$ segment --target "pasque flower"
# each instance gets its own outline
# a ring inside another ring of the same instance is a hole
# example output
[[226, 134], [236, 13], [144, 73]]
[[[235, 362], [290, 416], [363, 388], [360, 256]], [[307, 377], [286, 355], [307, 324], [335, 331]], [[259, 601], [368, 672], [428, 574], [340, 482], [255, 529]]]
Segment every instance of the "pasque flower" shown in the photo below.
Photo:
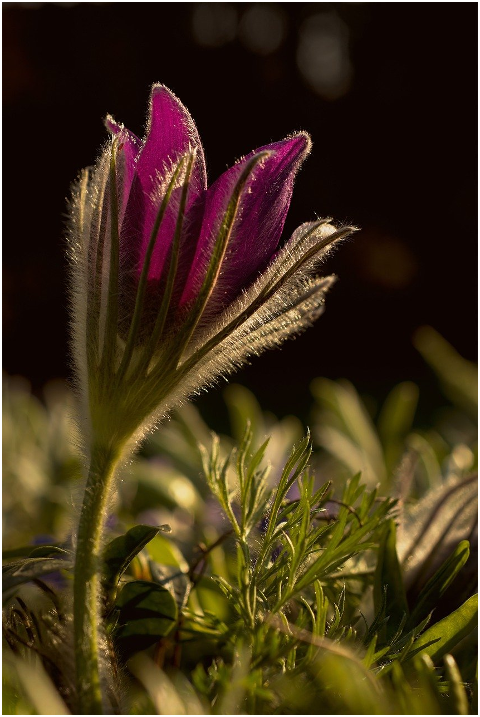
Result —
[[295, 175], [311, 148], [310, 138], [304, 131], [260, 148], [245, 156], [207, 188], [204, 154], [195, 125], [185, 107], [166, 87], [157, 84], [152, 87], [146, 136], [143, 141], [110, 117], [105, 121], [112, 137], [93, 170], [85, 170], [75, 188], [72, 202], [71, 243], [74, 260], [73, 317], [77, 366], [92, 437], [107, 444], [121, 443], [183, 399], [241, 364], [249, 355], [256, 354], [306, 327], [321, 313], [325, 294], [333, 277], [317, 278], [313, 273], [329, 247], [351, 230], [346, 227], [338, 231], [325, 219], [303, 224], [280, 249], [279, 243], [292, 194]]
[[145, 140], [141, 140], [109, 116], [106, 121], [111, 137], [93, 169], [84, 171], [74, 189], [71, 205], [70, 243], [72, 262], [72, 318], [78, 387], [82, 402], [82, 427], [90, 463], [77, 532], [73, 599], [77, 692], [80, 714], [101, 714], [104, 707], [102, 686], [108, 671], [102, 668], [104, 636], [99, 632], [101, 595], [100, 573], [103, 527], [115, 472], [143, 431], [188, 396], [239, 366], [247, 357], [277, 344], [310, 324], [322, 311], [324, 296], [333, 279], [315, 277], [315, 269], [333, 243], [350, 232], [349, 227], [337, 231], [326, 219], [303, 224], [282, 247], [278, 247], [290, 201], [296, 172], [311, 148], [307, 133], [299, 133], [249, 153], [207, 189], [204, 155], [197, 131], [188, 111], [166, 87], [153, 85]]

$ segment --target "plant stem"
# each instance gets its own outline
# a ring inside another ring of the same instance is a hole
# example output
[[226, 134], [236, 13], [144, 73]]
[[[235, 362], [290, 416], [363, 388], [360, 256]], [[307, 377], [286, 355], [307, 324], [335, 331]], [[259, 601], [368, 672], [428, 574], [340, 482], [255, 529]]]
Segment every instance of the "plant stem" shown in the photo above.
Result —
[[76, 677], [77, 697], [79, 714], [88, 714], [99, 715], [104, 714], [99, 654], [104, 636], [100, 628], [101, 590], [101, 577], [99, 573], [99, 564], [106, 507], [114, 474], [120, 457], [120, 450], [93, 445], [90, 467], [86, 483], [77, 536], [77, 544], [74, 575], [74, 642], [76, 666]]

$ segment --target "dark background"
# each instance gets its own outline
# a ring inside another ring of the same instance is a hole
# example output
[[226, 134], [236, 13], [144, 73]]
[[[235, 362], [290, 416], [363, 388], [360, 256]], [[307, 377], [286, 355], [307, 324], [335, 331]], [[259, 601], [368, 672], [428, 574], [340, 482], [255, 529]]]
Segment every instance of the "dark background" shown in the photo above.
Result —
[[190, 109], [203, 139], [211, 181], [244, 152], [303, 128], [311, 132], [314, 150], [299, 176], [286, 228], [287, 236], [302, 222], [326, 215], [361, 226], [362, 232], [338, 250], [324, 269], [340, 276], [327, 301], [327, 311], [314, 328], [276, 352], [269, 352], [237, 374], [236, 379], [256, 391], [264, 405], [280, 413], [303, 411], [309, 403], [309, 382], [315, 375], [350, 378], [359, 388], [381, 398], [397, 380], [412, 379], [427, 387], [432, 377], [410, 342], [416, 328], [427, 323], [438, 329], [466, 358], [476, 358], [476, 253], [477, 3], [3, 3], [4, 66], [4, 183], [4, 366], [8, 373], [27, 375], [37, 391], [47, 379], [69, 376], [64, 221], [69, 185], [81, 168], [93, 162], [106, 134], [101, 121], [108, 111], [141, 136], [144, 127], [150, 83], [158, 80], [170, 87]]

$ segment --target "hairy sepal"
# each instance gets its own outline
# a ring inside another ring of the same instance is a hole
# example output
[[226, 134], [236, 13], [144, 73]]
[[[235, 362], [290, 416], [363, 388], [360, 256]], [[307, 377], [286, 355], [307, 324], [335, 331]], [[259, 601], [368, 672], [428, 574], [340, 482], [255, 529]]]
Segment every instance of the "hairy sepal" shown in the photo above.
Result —
[[294, 286], [310, 277], [325, 259], [334, 245], [354, 231], [352, 227], [337, 229], [327, 220], [317, 220], [300, 226], [266, 269], [217, 319], [208, 326], [199, 329], [192, 339], [184, 354], [184, 359], [188, 359], [207, 345], [217, 343], [225, 336], [247, 320], [258, 310], [265, 306], [277, 295], [288, 301], [288, 295]]
[[269, 267], [245, 293], [240, 297], [205, 331], [197, 334], [187, 348], [177, 371], [177, 379], [164, 394], [164, 398], [150, 417], [145, 427], [155, 424], [190, 396], [216, 383], [220, 377], [225, 377], [240, 367], [251, 356], [280, 345], [290, 337], [300, 333], [313, 324], [323, 311], [326, 293], [335, 281], [335, 276], [319, 277], [312, 276], [333, 245], [350, 234], [355, 229], [348, 227], [338, 230], [326, 220], [301, 225]]

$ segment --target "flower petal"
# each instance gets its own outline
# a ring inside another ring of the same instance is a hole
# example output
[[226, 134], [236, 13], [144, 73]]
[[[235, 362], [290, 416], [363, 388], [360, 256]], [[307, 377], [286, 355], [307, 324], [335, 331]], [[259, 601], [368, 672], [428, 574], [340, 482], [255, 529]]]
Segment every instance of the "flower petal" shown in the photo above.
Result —
[[239, 294], [267, 264], [277, 248], [290, 204], [296, 172], [309, 151], [311, 144], [309, 136], [304, 132], [281, 141], [262, 147], [248, 155], [223, 174], [208, 190], [202, 227], [190, 273], [186, 283], [180, 303], [184, 305], [192, 301], [199, 290], [218, 230], [235, 185], [245, 166], [254, 154], [266, 151], [270, 153], [254, 170], [244, 190], [231, 235], [219, 278], [209, 302], [208, 311], [217, 313]]
[[197, 160], [193, 170], [191, 188], [195, 195], [202, 192], [207, 186], [205, 163], [203, 150], [196, 126], [189, 112], [175, 95], [163, 85], [156, 84], [152, 87], [149, 110], [149, 118], [145, 143], [138, 161], [137, 171], [145, 191], [150, 193], [154, 187], [159, 172], [163, 176], [165, 166], [171, 167], [181, 156], [190, 150], [195, 150], [197, 154]]
[[[196, 157], [191, 176], [186, 211], [187, 215], [192, 204], [199, 201], [206, 190], [206, 173], [203, 149], [194, 123], [188, 111], [171, 91], [159, 84], [153, 86], [150, 101], [150, 112], [145, 143], [137, 160], [136, 171], [138, 182], [133, 182], [131, 195], [132, 214], [138, 215], [139, 206], [144, 205], [144, 218], [140, 233], [133, 237], [130, 244], [136, 254], [135, 261], [138, 273], [141, 269], [159, 206], [162, 200], [166, 181], [173, 166], [186, 152], [195, 151]], [[174, 237], [178, 206], [173, 200], [168, 207], [158, 233], [150, 265], [149, 279], [156, 280], [161, 278], [169, 251]], [[129, 221], [127, 215], [127, 227], [138, 226], [138, 220]]]
[[118, 123], [111, 115], [107, 115], [105, 119], [105, 125], [110, 132], [115, 136], [119, 138], [124, 145], [124, 149], [129, 158], [133, 162], [134, 162], [141, 146], [141, 140], [133, 133], [122, 124]]

